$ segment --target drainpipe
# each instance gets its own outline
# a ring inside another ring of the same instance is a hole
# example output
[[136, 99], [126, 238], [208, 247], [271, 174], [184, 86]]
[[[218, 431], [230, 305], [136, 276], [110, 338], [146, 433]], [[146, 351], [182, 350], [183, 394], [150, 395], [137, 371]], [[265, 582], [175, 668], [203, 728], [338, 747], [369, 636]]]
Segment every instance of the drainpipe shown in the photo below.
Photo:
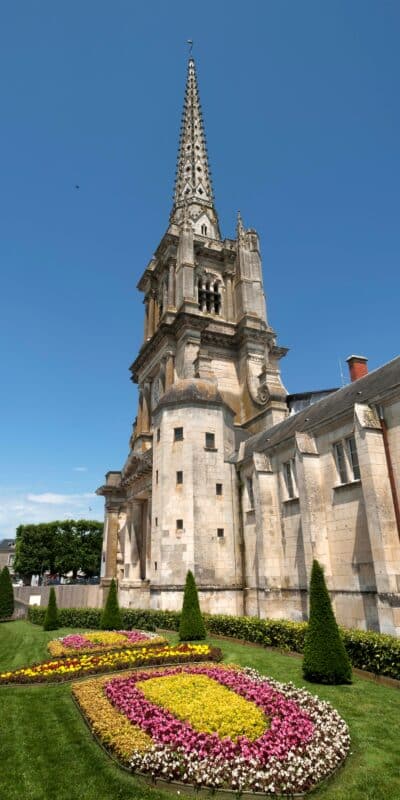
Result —
[[384, 410], [382, 406], [377, 406], [377, 409], [382, 429], [384, 447], [391, 490], [398, 533], [400, 539], [400, 507], [393, 467], [389, 442], [387, 425], [384, 416]]

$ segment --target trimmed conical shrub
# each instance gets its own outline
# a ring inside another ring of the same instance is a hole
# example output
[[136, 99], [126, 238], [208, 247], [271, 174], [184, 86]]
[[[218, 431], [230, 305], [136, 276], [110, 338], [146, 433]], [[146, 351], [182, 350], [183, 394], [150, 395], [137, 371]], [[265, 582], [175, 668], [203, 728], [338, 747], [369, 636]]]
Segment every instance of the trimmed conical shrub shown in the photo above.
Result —
[[184, 641], [202, 640], [206, 638], [206, 631], [200, 609], [196, 584], [192, 571], [188, 571], [186, 579], [182, 610], [180, 619], [179, 632], [179, 640]]
[[103, 630], [119, 630], [123, 628], [122, 618], [119, 606], [117, 592], [116, 580], [112, 579], [106, 601], [101, 618], [100, 627]]
[[312, 682], [327, 684], [340, 684], [351, 683], [351, 664], [343, 643], [333, 611], [322, 568], [318, 561], [314, 560], [313, 563], [310, 584], [310, 612], [308, 628], [305, 639], [303, 665], [303, 677]]
[[58, 612], [56, 599], [56, 595], [54, 587], [50, 587], [50, 591], [48, 605], [46, 611], [43, 627], [44, 630], [54, 630], [59, 627], [58, 620]]
[[14, 610], [14, 595], [12, 583], [9, 571], [6, 565], [0, 573], [0, 618], [2, 619], [12, 617]]

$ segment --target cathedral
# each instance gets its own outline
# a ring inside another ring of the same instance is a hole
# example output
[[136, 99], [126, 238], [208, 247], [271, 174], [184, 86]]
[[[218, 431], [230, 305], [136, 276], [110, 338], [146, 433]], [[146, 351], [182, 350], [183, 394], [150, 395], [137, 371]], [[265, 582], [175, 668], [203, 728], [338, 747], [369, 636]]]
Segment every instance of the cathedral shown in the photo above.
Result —
[[106, 472], [106, 483], [96, 491], [106, 499], [101, 583], [104, 588], [117, 578], [120, 604], [126, 607], [180, 610], [186, 573], [190, 568], [195, 575], [202, 609], [209, 612], [302, 620], [308, 615], [308, 585], [313, 557], [321, 562], [340, 624], [400, 635], [400, 357], [369, 374], [366, 357], [349, 356], [350, 383], [343, 388], [289, 395], [281, 379], [280, 361], [287, 353], [268, 321], [258, 234], [238, 217], [235, 239], [223, 239], [214, 200], [194, 59], [189, 57], [174, 196], [168, 228], [138, 283], [145, 305], [143, 345], [129, 370], [138, 386], [138, 408], [129, 443], [129, 454], [122, 470]]

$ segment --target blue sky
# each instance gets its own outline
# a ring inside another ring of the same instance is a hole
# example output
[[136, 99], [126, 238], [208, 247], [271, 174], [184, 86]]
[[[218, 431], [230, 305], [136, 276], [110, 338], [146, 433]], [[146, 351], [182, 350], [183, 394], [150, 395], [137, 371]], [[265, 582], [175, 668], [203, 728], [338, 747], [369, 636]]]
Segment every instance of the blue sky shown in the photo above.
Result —
[[102, 502], [92, 494], [108, 469], [119, 469], [126, 457], [131, 426], [136, 410], [136, 388], [130, 383], [128, 369], [142, 341], [143, 304], [135, 285], [167, 226], [170, 209], [186, 68], [186, 39], [193, 38], [216, 199], [223, 235], [233, 236], [237, 209], [241, 210], [246, 225], [258, 228], [261, 238], [269, 319], [290, 352], [283, 363], [284, 382], [290, 392], [340, 385], [339, 361], [354, 352], [369, 356], [371, 370], [398, 354], [399, 310], [400, 76], [400, 4], [386, 0], [314, 0], [181, 3], [87, 0], [60, 2], [22, 0], [3, 3], [0, 10], [0, 89], [2, 120], [0, 135], [1, 394], [0, 535], [13, 535], [16, 524], [68, 516], [102, 517]]

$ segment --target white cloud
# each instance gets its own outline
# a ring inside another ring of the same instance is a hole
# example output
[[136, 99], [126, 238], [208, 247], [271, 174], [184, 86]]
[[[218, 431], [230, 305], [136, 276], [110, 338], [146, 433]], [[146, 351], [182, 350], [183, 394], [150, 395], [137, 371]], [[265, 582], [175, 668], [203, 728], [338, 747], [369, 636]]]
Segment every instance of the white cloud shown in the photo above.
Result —
[[49, 493], [35, 494], [27, 494], [27, 500], [31, 502], [50, 505], [76, 505], [76, 504], [80, 505], [85, 498], [92, 499], [96, 497], [93, 493], [75, 494], [59, 494], [48, 492]]
[[77, 472], [87, 472], [88, 470], [89, 469], [85, 466], [79, 466], [72, 468]]
[[104, 500], [93, 493], [77, 493], [65, 494], [49, 492], [37, 493], [24, 492], [20, 489], [0, 487], [0, 539], [7, 537], [14, 537], [16, 527], [21, 524], [47, 522], [58, 519], [75, 518], [86, 518], [102, 520], [104, 515]]

